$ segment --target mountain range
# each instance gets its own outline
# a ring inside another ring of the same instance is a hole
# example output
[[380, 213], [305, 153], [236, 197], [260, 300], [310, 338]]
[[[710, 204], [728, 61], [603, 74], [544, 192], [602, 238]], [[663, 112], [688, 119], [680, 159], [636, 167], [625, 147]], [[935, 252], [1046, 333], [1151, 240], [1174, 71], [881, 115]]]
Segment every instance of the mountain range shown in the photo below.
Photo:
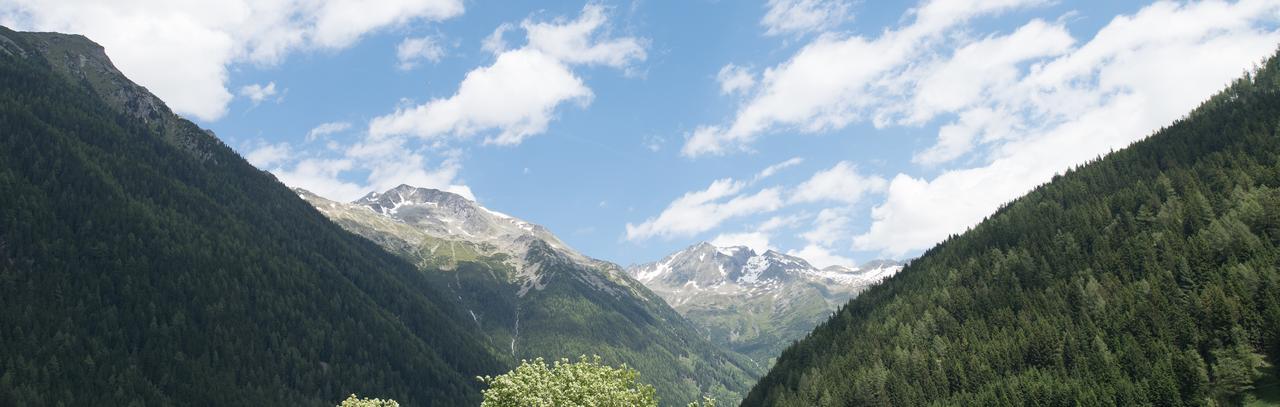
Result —
[[353, 393], [394, 399], [405, 405], [476, 405], [482, 400], [477, 376], [499, 374], [527, 359], [600, 355], [607, 364], [632, 366], [669, 406], [712, 396], [722, 404], [798, 406], [853, 405], [1239, 405], [1254, 402], [1280, 403], [1280, 229], [1280, 57], [1273, 56], [1181, 119], [1140, 142], [1067, 171], [1003, 207], [962, 234], [951, 237], [907, 263], [879, 260], [858, 266], [818, 268], [801, 258], [774, 251], [698, 243], [655, 262], [626, 268], [579, 253], [542, 226], [494, 211], [455, 193], [403, 185], [349, 202], [336, 202], [279, 182], [120, 73], [100, 46], [79, 35], [16, 32], [0, 27], [0, 405], [331, 405]]
[[588, 258], [567, 245], [543, 227], [484, 207], [459, 195], [439, 190], [402, 185], [384, 192], [370, 194], [351, 203], [334, 202], [301, 189], [296, 192], [337, 224], [374, 242], [416, 264], [422, 273], [468, 313], [475, 325], [515, 359], [574, 357], [595, 354], [614, 364], [624, 363], [637, 369], [644, 380], [654, 385], [665, 404], [682, 405], [708, 394], [724, 402], [735, 403], [762, 370], [747, 358], [715, 346], [664, 301], [614, 263]]
[[719, 247], [703, 242], [672, 254], [659, 261], [631, 267], [626, 271], [663, 298], [675, 309], [702, 329], [717, 344], [749, 356], [761, 366], [768, 367], [778, 353], [793, 341], [799, 339], [860, 291], [892, 275], [902, 268], [901, 263], [883, 260], [869, 262], [859, 267], [832, 266], [820, 269], [801, 258], [770, 250], [760, 254], [745, 246]]

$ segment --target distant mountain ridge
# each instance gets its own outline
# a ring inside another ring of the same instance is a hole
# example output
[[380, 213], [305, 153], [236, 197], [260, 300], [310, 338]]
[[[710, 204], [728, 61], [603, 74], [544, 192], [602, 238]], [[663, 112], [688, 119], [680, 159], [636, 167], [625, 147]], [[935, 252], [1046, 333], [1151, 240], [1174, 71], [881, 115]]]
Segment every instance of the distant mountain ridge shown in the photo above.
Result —
[[543, 227], [484, 207], [460, 195], [433, 189], [401, 185], [384, 192], [375, 192], [350, 203], [335, 202], [297, 188], [296, 193], [338, 224], [417, 264], [426, 276], [444, 287], [494, 342], [506, 344], [515, 359], [574, 357], [584, 354], [599, 354], [611, 363], [626, 363], [640, 371], [642, 379], [654, 384], [664, 405], [682, 405], [703, 395], [713, 395], [723, 402], [735, 402], [761, 369], [741, 355], [719, 348], [699, 335], [697, 328], [617, 265], [580, 254]]
[[874, 260], [857, 267], [835, 265], [819, 269], [801, 257], [785, 254], [771, 249], [759, 254], [745, 246], [731, 246], [719, 247], [706, 242], [702, 242], [670, 255], [660, 261], [630, 267], [629, 272], [643, 283], [670, 286], [693, 283], [702, 288], [732, 284], [750, 287], [794, 281], [798, 279], [814, 279], [847, 286], [865, 286], [890, 275], [901, 269], [902, 263], [890, 260]]
[[629, 267], [627, 272], [662, 297], [678, 311], [708, 333], [712, 341], [752, 357], [760, 365], [767, 366], [772, 358], [792, 341], [800, 338], [843, 303], [865, 288], [901, 270], [902, 263], [886, 260], [871, 261], [859, 267], [832, 266], [820, 269], [801, 258], [772, 250], [760, 254], [745, 246], [720, 247], [702, 242], [672, 254], [659, 261]]

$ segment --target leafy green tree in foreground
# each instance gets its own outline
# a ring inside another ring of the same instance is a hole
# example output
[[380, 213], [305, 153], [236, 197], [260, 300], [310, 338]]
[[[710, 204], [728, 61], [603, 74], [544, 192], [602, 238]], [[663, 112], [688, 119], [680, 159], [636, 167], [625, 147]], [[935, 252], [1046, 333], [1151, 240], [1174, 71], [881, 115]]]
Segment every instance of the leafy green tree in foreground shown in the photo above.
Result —
[[490, 387], [483, 392], [483, 407], [531, 406], [658, 406], [654, 387], [637, 381], [640, 374], [625, 365], [617, 368], [602, 364], [599, 356], [588, 358], [582, 355], [577, 362], [571, 362], [567, 359], [560, 359], [549, 366], [542, 358], [522, 361], [521, 365], [509, 373], [494, 377], [486, 376], [478, 378]]
[[549, 366], [541, 357], [531, 361], [525, 360], [513, 371], [495, 377], [483, 376], [478, 379], [490, 387], [483, 391], [482, 407], [569, 406], [583, 405], [600, 406], [657, 406], [654, 387], [637, 382], [638, 373], [625, 365], [616, 368], [602, 364], [599, 355], [589, 358], [583, 356], [575, 363], [563, 358]]
[[373, 398], [369, 399], [360, 398], [354, 394], [351, 394], [348, 398], [338, 405], [338, 407], [399, 407], [399, 403], [394, 400]]

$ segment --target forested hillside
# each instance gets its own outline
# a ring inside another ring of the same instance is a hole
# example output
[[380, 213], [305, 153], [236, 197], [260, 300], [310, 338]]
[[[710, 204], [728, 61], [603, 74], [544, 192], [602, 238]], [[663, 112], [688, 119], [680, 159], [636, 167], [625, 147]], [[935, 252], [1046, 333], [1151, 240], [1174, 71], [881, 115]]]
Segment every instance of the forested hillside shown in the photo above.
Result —
[[172, 114], [158, 99], [121, 76], [98, 46], [79, 36], [12, 32], [0, 26], [0, 406], [249, 405], [332, 405], [351, 393], [396, 399], [407, 405], [463, 405], [479, 403], [477, 375], [503, 372], [511, 361], [488, 344], [461, 311], [442, 298], [413, 266], [335, 225], [268, 174], [254, 168], [210, 134]]
[[379, 244], [415, 264], [428, 279], [459, 304], [490, 339], [517, 360], [576, 358], [583, 355], [599, 355], [607, 365], [627, 365], [639, 372], [641, 382], [654, 386], [661, 405], [682, 406], [708, 395], [723, 403], [737, 403], [764, 370], [743, 356], [713, 344], [661, 298], [624, 273], [618, 265], [586, 257], [572, 249], [541, 226], [489, 210], [461, 196], [437, 190], [402, 186], [349, 204], [334, 202], [299, 189], [300, 195], [336, 223]]
[[1254, 73], [1240, 79], [1187, 116], [1145, 140], [1068, 172], [999, 210], [976, 227], [929, 250], [892, 279], [861, 294], [803, 340], [785, 351], [771, 372], [757, 384], [743, 405], [1195, 405], [1242, 402], [1261, 365], [1280, 362], [1280, 132], [1280, 61], [1273, 57]]

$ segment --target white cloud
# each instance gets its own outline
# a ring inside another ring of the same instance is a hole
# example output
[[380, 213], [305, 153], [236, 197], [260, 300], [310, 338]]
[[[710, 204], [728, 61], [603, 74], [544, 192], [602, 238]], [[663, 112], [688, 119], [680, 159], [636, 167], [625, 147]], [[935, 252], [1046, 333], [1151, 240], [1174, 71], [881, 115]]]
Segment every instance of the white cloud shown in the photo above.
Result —
[[850, 209], [838, 208], [826, 208], [820, 211], [813, 221], [814, 228], [810, 231], [806, 232], [801, 235], [805, 240], [811, 244], [818, 244], [830, 247], [841, 241], [848, 239], [852, 235], [849, 231], [849, 226], [852, 220], [850, 216]]
[[[861, 180], [850, 162], [819, 174], [796, 189], [788, 203], [838, 200], [847, 207], [867, 193], [885, 191], [885, 199], [872, 209], [869, 229], [853, 238], [851, 248], [901, 256], [933, 244], [976, 223], [1000, 206], [1063, 170], [1111, 150], [1121, 148], [1180, 117], [1256, 62], [1273, 53], [1280, 38], [1280, 3], [1266, 0], [1176, 2], [1157, 2], [1130, 16], [1118, 16], [1090, 39], [1076, 40], [1061, 23], [1031, 20], [1006, 33], [975, 34], [971, 19], [1015, 8], [1049, 3], [1041, 0], [973, 1], [927, 1], [907, 14], [904, 24], [870, 37], [826, 33], [815, 38], [784, 62], [766, 69], [728, 122], [698, 126], [687, 138], [681, 154], [692, 157], [749, 149], [755, 139], [773, 133], [823, 132], [867, 121], [877, 127], [925, 125], [940, 120], [936, 143], [915, 153], [911, 161], [924, 166], [953, 165], [932, 176], [899, 174], [890, 182], [875, 176]], [[831, 235], [815, 229], [806, 234], [816, 247], [831, 251]]]
[[258, 168], [266, 168], [286, 160], [291, 157], [291, 149], [289, 143], [283, 142], [274, 144], [262, 144], [245, 155], [245, 159]]
[[993, 95], [986, 95], [993, 87], [1004, 91], [1004, 86], [1016, 81], [1019, 76], [1019, 64], [1064, 54], [1074, 44], [1074, 40], [1063, 26], [1049, 24], [1039, 20], [1034, 20], [1019, 28], [1012, 34], [1001, 36], [993, 36], [963, 46], [956, 50], [950, 58], [926, 69], [927, 73], [916, 82], [909, 114], [905, 119], [908, 123], [921, 123], [942, 112], [954, 112]]
[[770, 244], [770, 239], [767, 234], [760, 232], [745, 232], [741, 233], [732, 233], [720, 234], [713, 238], [709, 243], [715, 246], [722, 247], [745, 246], [753, 250], [758, 253], [762, 253], [773, 248]]
[[1013, 127], [1018, 125], [1012, 113], [997, 111], [989, 107], [976, 107], [960, 113], [957, 121], [941, 126], [938, 135], [938, 140], [935, 145], [914, 155], [912, 159], [914, 163], [926, 165], [937, 165], [957, 158], [971, 151], [976, 141], [981, 140], [991, 141], [1010, 138], [1017, 129]]
[[811, 221], [813, 228], [799, 235], [806, 243], [801, 250], [788, 250], [787, 254], [803, 258], [816, 267], [823, 268], [834, 265], [851, 266], [855, 264], [853, 260], [839, 254], [831, 248], [837, 247], [851, 239], [853, 235], [850, 229], [852, 221], [852, 210], [847, 207], [833, 207], [822, 209]]
[[528, 47], [539, 50], [561, 61], [571, 64], [597, 64], [621, 68], [635, 61], [645, 60], [646, 56], [645, 48], [642, 40], [634, 37], [608, 38], [599, 34], [607, 22], [604, 7], [597, 4], [587, 4], [577, 20], [565, 21], [561, 18], [551, 22], [535, 22], [527, 19], [520, 25], [527, 33]]
[[[271, 167], [270, 171], [287, 185], [306, 189], [321, 196], [338, 201], [351, 201], [374, 191], [381, 192], [402, 184], [453, 192], [473, 200], [477, 200], [468, 186], [460, 180], [462, 152], [455, 149], [433, 152], [431, 147], [415, 147], [398, 138], [387, 138], [375, 140], [366, 139], [347, 143], [329, 139], [323, 146], [297, 151], [286, 143], [260, 146], [247, 154], [248, 160], [262, 168]], [[347, 130], [351, 125], [346, 122], [329, 122], [317, 126], [308, 132], [307, 141], [313, 141], [326, 135]]]
[[756, 174], [757, 175], [753, 178], [753, 182], [755, 182], [770, 177], [780, 171], [787, 168], [803, 163], [804, 159], [800, 157], [794, 157], [789, 159], [767, 167]]
[[801, 221], [808, 216], [804, 214], [793, 214], [791, 215], [774, 216], [763, 222], [756, 227], [756, 230], [762, 232], [767, 232], [794, 227]]
[[665, 138], [659, 136], [653, 135], [655, 136], [648, 136], [644, 138], [643, 146], [647, 149], [652, 152], [656, 152], [660, 151], [662, 147], [665, 142]]
[[856, 265], [852, 259], [842, 256], [832, 249], [850, 240], [853, 235], [851, 231], [852, 215], [852, 210], [847, 207], [822, 208], [812, 221], [813, 228], [799, 235], [806, 243], [801, 250], [789, 250], [788, 254], [806, 259], [816, 267], [823, 268], [834, 265], [851, 266]]
[[178, 113], [213, 122], [223, 116], [232, 97], [228, 87], [228, 67], [236, 63], [277, 64], [293, 51], [317, 49], [333, 50], [346, 48], [366, 34], [387, 27], [414, 21], [439, 21], [463, 14], [462, 0], [394, 0], [371, 2], [356, 0], [311, 1], [307, 0], [229, 0], [213, 2], [142, 0], [123, 2], [105, 2], [94, 0], [12, 0], [0, 3], [0, 24], [21, 30], [55, 31], [83, 34], [102, 45], [116, 66], [127, 75], [156, 94]]
[[[1024, 73], [990, 82], [990, 87], [975, 97], [973, 92], [959, 92], [962, 103], [917, 104], [907, 111], [924, 115], [953, 111], [958, 119], [942, 127], [937, 145], [916, 156], [916, 162], [942, 163], [981, 145], [988, 157], [975, 167], [948, 170], [931, 179], [900, 174], [891, 181], [885, 201], [873, 209], [870, 230], [854, 238], [854, 247], [898, 256], [923, 248], [974, 225], [997, 208], [1059, 172], [1111, 150], [1121, 148], [1180, 117], [1242, 73], [1243, 69], [1273, 53], [1280, 34], [1274, 27], [1280, 22], [1280, 4], [1268, 1], [1244, 1], [1233, 3], [1211, 1], [1183, 4], [1162, 2], [1147, 6], [1134, 15], [1116, 17], [1085, 44], [1054, 55]], [[1010, 40], [1003, 46], [1012, 47], [1021, 42]], [[1017, 50], [994, 50], [990, 52], [1021, 52]]]
[[721, 93], [725, 95], [749, 91], [755, 84], [755, 78], [747, 68], [731, 64], [727, 64], [719, 70], [716, 78], [720, 85]]
[[353, 160], [346, 159], [316, 159], [312, 158], [299, 161], [291, 169], [277, 168], [271, 171], [281, 182], [291, 187], [302, 188], [324, 197], [335, 200], [347, 202], [352, 201], [366, 194], [371, 190], [357, 184], [341, 180], [339, 174], [354, 168]]
[[666, 237], [689, 236], [711, 230], [730, 218], [768, 212], [778, 209], [783, 205], [780, 192], [777, 188], [767, 188], [748, 195], [739, 193], [748, 184], [729, 178], [714, 181], [704, 190], [689, 192], [673, 201], [658, 215], [636, 225], [630, 223], [626, 224], [626, 237], [630, 240], [641, 240], [653, 237]]
[[856, 203], [862, 199], [865, 195], [884, 191], [889, 183], [883, 178], [875, 175], [865, 176], [858, 173], [855, 165], [847, 161], [841, 161], [831, 168], [818, 172], [797, 187], [790, 199], [794, 202], [808, 202], [831, 201], [842, 202], [850, 204]]
[[688, 157], [725, 153], [744, 148], [763, 133], [780, 126], [803, 132], [816, 132], [843, 127], [867, 114], [866, 110], [887, 99], [896, 99], [894, 90], [902, 87], [901, 78], [918, 62], [931, 56], [935, 43], [948, 38], [945, 34], [972, 18], [1041, 2], [1037, 0], [956, 1], [952, 0], [933, 0], [912, 11], [916, 19], [910, 25], [885, 32], [875, 39], [824, 33], [781, 64], [765, 70], [756, 91], [738, 110], [733, 120], [727, 125], [706, 125], [697, 127], [691, 134], [681, 152]]
[[428, 170], [427, 159], [422, 153], [408, 152], [401, 152], [382, 159], [372, 161], [368, 166], [370, 170], [368, 177], [369, 187], [375, 191], [385, 191], [401, 184], [408, 184], [418, 187], [433, 188], [455, 193], [472, 200], [477, 200], [469, 187], [455, 183], [461, 168], [460, 153], [455, 150], [446, 154], [446, 158], [435, 168]]
[[488, 129], [498, 129], [498, 134], [487, 139], [491, 143], [505, 145], [519, 144], [525, 138], [545, 131], [556, 107], [565, 101], [575, 101], [583, 105], [589, 103], [593, 95], [590, 89], [562, 63], [539, 51], [528, 48], [501, 53], [492, 66], [478, 68], [468, 73], [455, 95], [446, 99], [438, 99], [410, 108], [399, 109], [393, 114], [376, 118], [370, 124], [369, 132], [374, 137], [409, 134], [424, 138], [432, 138], [451, 135], [465, 137]]
[[255, 106], [268, 99], [277, 96], [276, 84], [272, 81], [266, 85], [256, 84], [252, 84], [244, 86], [239, 91], [240, 95], [249, 98]]
[[845, 0], [769, 0], [766, 13], [760, 22], [766, 29], [766, 35], [797, 34], [822, 31], [833, 28], [851, 19], [850, 6], [849, 2]]
[[[487, 144], [516, 145], [528, 137], [544, 132], [559, 105], [570, 101], [586, 106], [594, 94], [570, 68], [576, 64], [599, 64], [619, 68], [645, 57], [640, 40], [630, 37], [611, 39], [599, 34], [606, 22], [603, 7], [596, 5], [587, 5], [577, 20], [546, 23], [527, 20], [520, 26], [527, 32], [528, 44], [522, 48], [500, 52], [492, 65], [478, 68], [468, 73], [454, 95], [416, 106], [401, 108], [395, 112], [372, 120], [369, 127], [370, 136], [375, 139], [410, 134], [427, 140], [448, 136], [465, 137], [484, 132], [497, 132], [485, 138]], [[503, 28], [494, 33], [500, 39]], [[494, 50], [505, 48], [493, 45]]]
[[507, 45], [505, 39], [506, 32], [511, 30], [515, 27], [510, 23], [502, 23], [493, 32], [482, 41], [482, 49], [496, 55], [501, 53], [507, 50]]
[[848, 267], [855, 266], [855, 260], [833, 253], [828, 249], [818, 245], [811, 245], [804, 246], [801, 250], [790, 250], [786, 253], [792, 256], [799, 257], [804, 259], [816, 267], [821, 268], [837, 265]]
[[309, 130], [306, 136], [306, 141], [312, 141], [333, 134], [345, 131], [351, 128], [351, 123], [347, 122], [325, 122]]
[[404, 38], [397, 46], [397, 68], [401, 70], [411, 70], [424, 60], [434, 63], [439, 61], [444, 56], [445, 51], [438, 38], [433, 36], [426, 36], [422, 37], [412, 37]]
[[[352, 146], [338, 156], [314, 156], [304, 157], [290, 156], [286, 146], [283, 158], [270, 155], [273, 151], [260, 148], [249, 154], [260, 154], [270, 163], [258, 166], [276, 165], [271, 171], [282, 182], [292, 187], [300, 187], [327, 198], [339, 201], [351, 201], [375, 191], [381, 192], [402, 184], [453, 192], [472, 200], [476, 199], [469, 187], [459, 181], [459, 174], [462, 168], [459, 151], [446, 151], [438, 162], [432, 162], [424, 152], [400, 148], [373, 155], [360, 156], [361, 151]], [[367, 174], [363, 182], [349, 181], [350, 176], [343, 176], [354, 171], [360, 171]]]

